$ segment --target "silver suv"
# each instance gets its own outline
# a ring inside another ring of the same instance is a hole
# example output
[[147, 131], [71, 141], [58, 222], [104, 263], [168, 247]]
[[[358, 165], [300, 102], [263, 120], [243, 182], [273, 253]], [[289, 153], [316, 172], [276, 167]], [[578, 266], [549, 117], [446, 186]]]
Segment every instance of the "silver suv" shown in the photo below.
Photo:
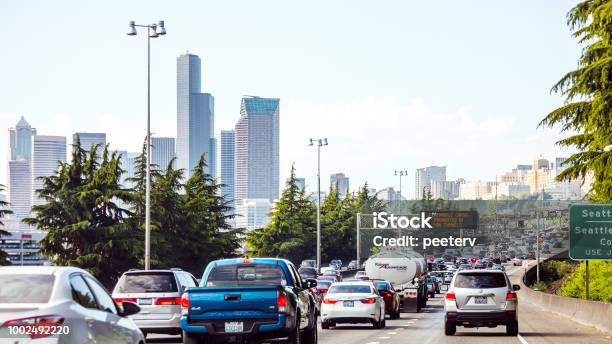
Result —
[[445, 335], [454, 335], [456, 331], [456, 326], [473, 327], [495, 327], [499, 325], [505, 325], [507, 335], [517, 336], [518, 332], [517, 310], [518, 306], [516, 291], [521, 288], [517, 285], [511, 285], [505, 272], [497, 270], [463, 270], [457, 272], [452, 281], [450, 288], [445, 296]]
[[116, 303], [120, 304], [126, 301], [137, 303], [142, 310], [131, 317], [146, 337], [147, 333], [182, 334], [180, 325], [181, 309], [180, 301], [182, 293], [188, 288], [197, 286], [199, 282], [189, 273], [177, 268], [166, 270], [141, 270], [133, 269], [123, 274], [117, 283], [113, 291], [112, 296]]

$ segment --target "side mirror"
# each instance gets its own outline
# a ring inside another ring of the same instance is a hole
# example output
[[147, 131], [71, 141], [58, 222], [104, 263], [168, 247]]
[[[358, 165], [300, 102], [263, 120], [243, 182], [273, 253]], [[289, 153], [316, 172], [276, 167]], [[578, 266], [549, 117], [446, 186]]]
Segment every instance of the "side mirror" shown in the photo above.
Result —
[[418, 283], [419, 283], [420, 279], [417, 277], [415, 277], [413, 281], [415, 284]]
[[306, 279], [304, 282], [305, 286], [307, 289], [316, 287], [317, 285], [317, 281], [314, 279]]
[[137, 304], [132, 302], [125, 301], [121, 303], [120, 308], [120, 316], [125, 317], [135, 314], [139, 313], [141, 309]]
[[516, 284], [512, 286], [512, 288], [515, 292], [516, 291], [520, 290], [520, 285], [516, 285]]

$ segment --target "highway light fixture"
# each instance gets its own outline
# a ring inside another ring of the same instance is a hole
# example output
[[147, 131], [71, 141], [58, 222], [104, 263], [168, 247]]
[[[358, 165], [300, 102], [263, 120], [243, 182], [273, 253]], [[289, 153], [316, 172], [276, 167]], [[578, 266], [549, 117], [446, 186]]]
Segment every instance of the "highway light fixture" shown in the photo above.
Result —
[[140, 25], [135, 23], [134, 21], [129, 21], [127, 36], [133, 36], [137, 35], [137, 27], [147, 28], [147, 119], [146, 152], [146, 168], [145, 215], [145, 270], [150, 270], [151, 231], [151, 218], [150, 214], [151, 206], [151, 201], [150, 197], [151, 189], [151, 170], [150, 166], [151, 162], [151, 143], [150, 108], [150, 39], [165, 35], [166, 33], [164, 22], [162, 19], [156, 24]]
[[398, 213], [401, 214], [402, 214], [401, 210], [402, 192], [402, 178], [403, 176], [407, 176], [408, 174], [407, 170], [395, 170], [394, 173], [395, 176], [399, 176], [399, 187], [398, 206]]
[[320, 209], [321, 205], [320, 178], [320, 156], [321, 146], [328, 146], [327, 138], [317, 139], [309, 138], [309, 146], [315, 146], [316, 143], [317, 151], [317, 237], [316, 264], [317, 272], [320, 273], [321, 265], [321, 232]]

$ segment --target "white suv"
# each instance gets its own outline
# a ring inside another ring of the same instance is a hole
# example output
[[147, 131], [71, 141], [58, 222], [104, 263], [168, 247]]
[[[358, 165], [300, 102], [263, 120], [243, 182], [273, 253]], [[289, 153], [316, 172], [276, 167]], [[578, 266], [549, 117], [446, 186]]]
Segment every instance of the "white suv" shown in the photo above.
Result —
[[518, 325], [517, 314], [518, 302], [516, 292], [521, 288], [517, 285], [511, 285], [505, 272], [497, 270], [463, 270], [457, 272], [452, 281], [449, 289], [445, 296], [445, 335], [454, 335], [456, 331], [456, 326], [473, 327], [495, 327], [499, 325], [506, 325], [506, 334], [516, 336], [518, 333]]

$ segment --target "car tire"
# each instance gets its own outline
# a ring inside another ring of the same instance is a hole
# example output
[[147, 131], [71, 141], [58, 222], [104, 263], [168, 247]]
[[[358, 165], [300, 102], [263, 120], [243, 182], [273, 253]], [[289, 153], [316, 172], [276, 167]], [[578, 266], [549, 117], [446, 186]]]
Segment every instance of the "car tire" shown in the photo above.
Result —
[[311, 317], [309, 324], [310, 325], [304, 332], [302, 336], [302, 342], [305, 344], [317, 344], [318, 340], [318, 318], [314, 313]]
[[298, 313], [296, 317], [295, 325], [288, 337], [287, 343], [290, 344], [300, 344], [302, 343], [302, 339], [300, 327], [300, 314]]
[[379, 320], [373, 320], [372, 323], [374, 329], [380, 329], [381, 327], [382, 322]]
[[506, 325], [506, 334], [510, 336], [517, 336], [518, 334], [518, 322], [515, 320], [510, 322]]
[[322, 321], [321, 324], [322, 329], [326, 329], [325, 330], [330, 328], [330, 323], [327, 321]]
[[386, 326], [386, 319], [383, 317], [381, 324], [381, 328], [385, 328]]
[[456, 324], [452, 322], [445, 321], [445, 335], [447, 336], [451, 336], [455, 334], [456, 332]]
[[182, 340], [183, 344], [200, 344], [204, 342], [202, 337], [200, 335], [196, 334], [188, 333], [184, 331], [182, 333]]

